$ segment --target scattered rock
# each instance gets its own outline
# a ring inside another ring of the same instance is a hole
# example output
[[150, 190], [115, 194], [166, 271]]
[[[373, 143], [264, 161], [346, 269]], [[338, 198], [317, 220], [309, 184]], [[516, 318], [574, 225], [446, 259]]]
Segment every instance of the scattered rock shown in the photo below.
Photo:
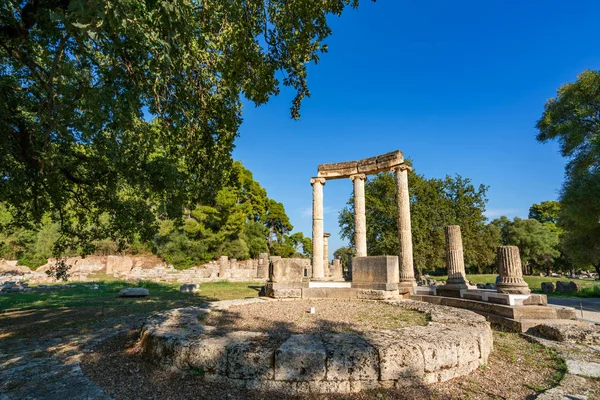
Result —
[[554, 284], [551, 282], [542, 282], [541, 287], [542, 292], [547, 293], [553, 293], [555, 288]]
[[546, 324], [538, 325], [537, 331], [544, 337], [553, 340], [561, 342], [596, 344], [600, 344], [600, 326], [596, 325], [555, 324], [548, 323]]
[[566, 282], [561, 281], [557, 281], [556, 284], [556, 293], [572, 293], [579, 292], [580, 290], [580, 285], [574, 281]]
[[119, 297], [142, 297], [149, 296], [149, 290], [145, 288], [128, 288], [121, 290], [119, 293]]
[[200, 288], [199, 284], [182, 284], [179, 289], [181, 293], [196, 293], [200, 291]]

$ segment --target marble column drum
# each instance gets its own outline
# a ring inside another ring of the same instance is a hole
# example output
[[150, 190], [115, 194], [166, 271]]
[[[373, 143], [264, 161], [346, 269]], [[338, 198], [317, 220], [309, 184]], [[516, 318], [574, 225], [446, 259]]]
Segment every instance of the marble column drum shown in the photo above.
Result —
[[365, 186], [366, 174], [356, 174], [349, 177], [353, 181], [354, 189], [354, 217], [355, 225], [354, 229], [355, 249], [355, 257], [363, 257], [367, 256], [366, 229], [366, 217], [365, 194]]
[[324, 280], [324, 249], [323, 245], [324, 239], [323, 200], [323, 187], [326, 181], [324, 178], [320, 178], [312, 178], [310, 182], [313, 188], [313, 222], [312, 241], [313, 247], [312, 270], [312, 280]]
[[461, 233], [461, 229], [459, 225], [445, 226], [446, 250], [446, 259], [448, 276], [447, 285], [451, 285], [459, 287], [462, 289], [467, 289], [467, 285], [464, 261], [463, 249]]
[[522, 276], [522, 269], [519, 248], [516, 246], [500, 246], [497, 250], [497, 264], [499, 275], [499, 280], [496, 285], [497, 291], [501, 293], [514, 294], [530, 294], [530, 290], [527, 283], [524, 280]]
[[396, 174], [397, 194], [398, 222], [399, 258], [399, 280], [400, 278], [399, 288], [400, 292], [407, 292], [414, 293], [416, 285], [414, 274], [412, 238], [410, 214], [410, 202], [408, 182], [408, 172], [412, 169], [408, 166], [403, 164], [390, 169]]

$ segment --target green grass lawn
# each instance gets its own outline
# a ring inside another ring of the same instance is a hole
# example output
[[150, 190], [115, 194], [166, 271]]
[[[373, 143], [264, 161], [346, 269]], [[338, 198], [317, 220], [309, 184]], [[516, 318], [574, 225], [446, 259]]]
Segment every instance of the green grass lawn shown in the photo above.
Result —
[[[71, 307], [94, 306], [126, 307], [133, 306], [144, 309], [153, 307], [145, 307], [162, 303], [171, 304], [195, 304], [213, 300], [221, 300], [256, 297], [260, 288], [260, 283], [244, 282], [213, 282], [200, 284], [200, 292], [195, 294], [179, 293], [180, 284], [157, 283], [144, 281], [137, 283], [113, 280], [81, 283], [67, 283], [75, 287], [62, 289], [24, 293], [6, 294], [0, 296], [0, 311], [12, 310], [35, 309], [53, 307]], [[149, 289], [150, 297], [135, 299], [118, 297], [119, 291], [128, 287], [143, 287]], [[90, 287], [97, 284], [99, 288], [95, 290]]]
[[[567, 282], [572, 280], [578, 283], [582, 288], [580, 292], [567, 294], [549, 294], [552, 296], [579, 297], [600, 297], [600, 282], [593, 279], [569, 279], [565, 277], [561, 278], [557, 278], [534, 276], [524, 276], [524, 279], [528, 284], [532, 291], [541, 293], [541, 282], [552, 282], [556, 285], [557, 281]], [[497, 274], [481, 274], [479, 275], [467, 275], [467, 279], [475, 284], [495, 283]], [[431, 276], [432, 279], [445, 281], [447, 280], [447, 276]]]

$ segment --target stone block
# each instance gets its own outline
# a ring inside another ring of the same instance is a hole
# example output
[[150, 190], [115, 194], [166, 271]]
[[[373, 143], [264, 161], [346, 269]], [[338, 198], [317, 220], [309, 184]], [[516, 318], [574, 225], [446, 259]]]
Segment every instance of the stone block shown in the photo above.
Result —
[[119, 293], [119, 297], [142, 297], [149, 296], [149, 290], [145, 288], [125, 288], [127, 289], [122, 289]]
[[554, 284], [551, 282], [542, 282], [541, 284], [541, 288], [542, 292], [547, 293], [553, 293], [555, 288]]
[[557, 281], [556, 284], [556, 292], [559, 293], [571, 293], [578, 292], [580, 289], [580, 285], [574, 281], [566, 282], [561, 281]]
[[275, 355], [275, 380], [290, 381], [307, 381], [324, 380], [326, 375], [326, 366], [325, 364], [327, 356], [326, 349], [319, 335], [313, 334], [300, 334], [293, 335], [276, 350]]
[[273, 349], [263, 346], [259, 343], [255, 342], [244, 342], [240, 343], [234, 343], [227, 346], [227, 376], [234, 379], [242, 379], [246, 380], [253, 379], [273, 379], [273, 367], [272, 363], [273, 355]]
[[275, 283], [301, 283], [304, 279], [304, 271], [309, 260], [301, 258], [290, 258], [272, 257], [270, 262], [269, 271], [269, 281]]
[[381, 155], [377, 157], [377, 165], [378, 171], [386, 170], [395, 166], [402, 164], [404, 161], [403, 155], [401, 151], [397, 150], [397, 151], [392, 152]]
[[391, 331], [370, 332], [365, 336], [368, 342], [378, 349], [380, 366], [380, 381], [401, 380], [408, 378], [419, 378], [423, 376], [424, 372], [424, 361], [423, 354], [419, 348], [410, 340], [404, 340], [404, 336], [402, 333], [406, 330], [400, 330], [398, 335]]
[[397, 256], [368, 256], [366, 257], [353, 257], [352, 262], [353, 269], [352, 276], [352, 288], [378, 290], [397, 290], [399, 281], [399, 269]]
[[358, 173], [358, 161], [347, 161], [349, 162], [344, 162], [324, 164], [318, 165], [318, 177], [332, 179], [336, 179], [349, 177], [350, 175]]
[[200, 291], [200, 285], [198, 284], [182, 284], [179, 289], [181, 293], [196, 293]]
[[323, 339], [327, 354], [326, 369], [326, 380], [331, 381], [356, 380], [377, 380], [379, 375], [378, 370], [379, 359], [377, 351], [368, 343], [363, 339], [357, 336], [349, 334], [325, 334]]

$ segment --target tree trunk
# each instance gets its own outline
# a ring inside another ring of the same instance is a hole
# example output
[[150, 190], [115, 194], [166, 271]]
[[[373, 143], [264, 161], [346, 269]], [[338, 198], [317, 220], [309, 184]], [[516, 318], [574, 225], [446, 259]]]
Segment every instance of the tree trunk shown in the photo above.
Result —
[[597, 280], [600, 280], [600, 262], [599, 264], [595, 264], [593, 265], [595, 269], [597, 274], [598, 274], [598, 276]]

